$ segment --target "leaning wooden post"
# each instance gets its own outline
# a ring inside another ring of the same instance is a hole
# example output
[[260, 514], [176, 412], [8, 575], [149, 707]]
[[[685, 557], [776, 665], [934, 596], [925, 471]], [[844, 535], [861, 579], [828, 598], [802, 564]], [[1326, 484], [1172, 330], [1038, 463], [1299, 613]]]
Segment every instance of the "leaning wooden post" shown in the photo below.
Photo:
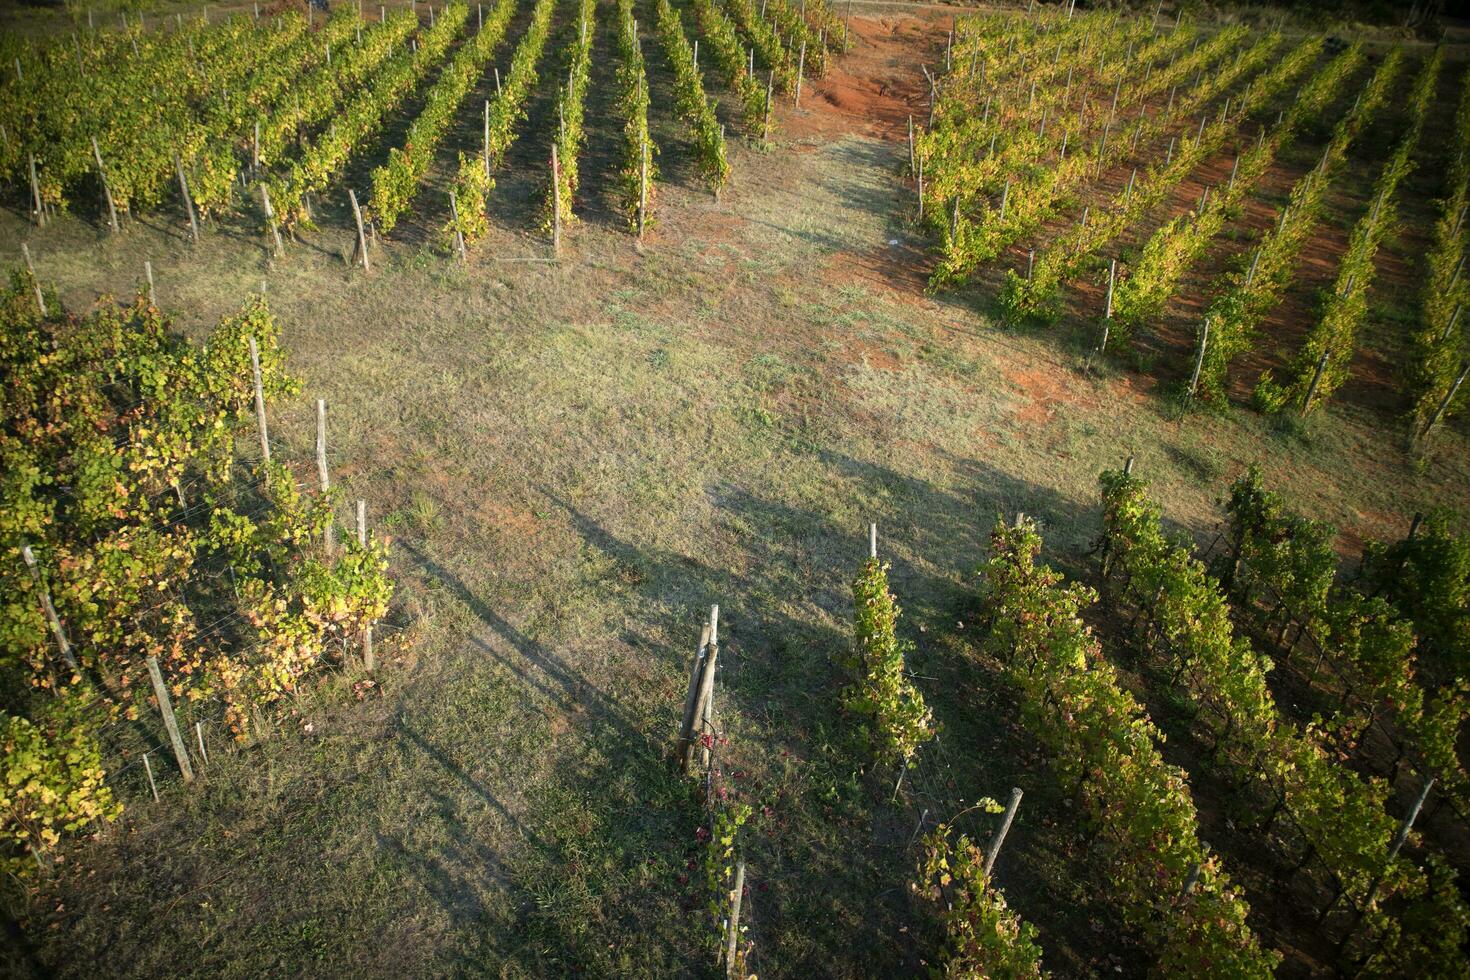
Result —
[[451, 189], [449, 193], [451, 212], [455, 230], [455, 238], [458, 255], [462, 262], [467, 262], [467, 254], [465, 241], [461, 227], [459, 214], [457, 206], [457, 197], [455, 192]]
[[[317, 399], [317, 430], [316, 453], [321, 492], [325, 496], [330, 492], [330, 482], [326, 454], [326, 420], [325, 399]], [[329, 520], [326, 525], [324, 541], [327, 554], [332, 554], [335, 549], [335, 526], [333, 521]]]
[[142, 759], [152, 795], [155, 802], [159, 802], [159, 796], [151, 765], [149, 761], [149, 752], [144, 752]]
[[43, 291], [34, 268], [28, 244], [22, 243], [21, 247], [26, 267], [32, 281], [38, 310], [42, 317], [46, 317], [48, 313]]
[[73, 650], [63, 629], [51, 599], [49, 591], [43, 581], [31, 547], [25, 543], [22, 547], [22, 557], [29, 570], [39, 592], [43, 609], [60, 651], [63, 658], [74, 672], [79, 669]]
[[1304, 416], [1309, 412], [1314, 398], [1329, 359], [1330, 351], [1324, 350], [1315, 370], [1303, 403], [1300, 414]]
[[799, 107], [803, 81], [806, 46], [806, 39], [803, 38], [800, 49], [798, 71], [794, 99], [794, 106]]
[[734, 886], [730, 899], [730, 912], [725, 957], [727, 978], [737, 978], [743, 980], [743, 970], [737, 971], [735, 962], [739, 936], [739, 925], [744, 888], [745, 862], [743, 858], [737, 862]]
[[29, 169], [34, 211], [36, 218], [37, 227], [44, 227], [46, 223], [44, 204], [39, 184], [36, 158], [32, 153], [29, 158]]
[[1444, 416], [1458, 391], [1470, 373], [1470, 360], [1462, 364], [1461, 370], [1452, 385], [1441, 400], [1432, 416], [1424, 428], [1423, 434], [1427, 436], [1439, 423]]
[[[270, 464], [270, 449], [264, 401], [261, 369], [256, 338], [252, 337], [247, 338], [252, 365], [254, 397], [263, 464]], [[269, 470], [268, 465], [265, 469], [265, 481], [269, 482]]]
[[[373, 641], [373, 627], [370, 622], [362, 631], [362, 652], [364, 669], [370, 672], [374, 670], [375, 660]], [[358, 499], [356, 510], [356, 521], [357, 539], [359, 547], [365, 549], [367, 545], [365, 501]]]
[[1113, 309], [1113, 301], [1116, 277], [1116, 258], [1112, 258], [1110, 262], [1109, 281], [1106, 300], [1102, 338], [1096, 351], [1100, 353], [1105, 350], [1109, 337], [1111, 320]]
[[187, 215], [190, 222], [192, 239], [196, 244], [199, 240], [199, 230], [197, 217], [180, 157], [175, 153], [176, 170]]
[[676, 745], [676, 757], [682, 770], [686, 772], [693, 738], [693, 731], [704, 669], [708, 655], [710, 627], [707, 623], [703, 628], [691, 671], [690, 680]]
[[982, 870], [982, 880], [988, 881], [990, 877], [996, 860], [1014, 819], [1023, 794], [1021, 788], [1013, 788], [1001, 825], [987, 849]]
[[709, 626], [710, 634], [707, 653], [702, 674], [696, 710], [696, 718], [702, 718], [712, 698], [719, 651], [718, 628], [718, 605], [712, 606]]
[[553, 142], [551, 154], [551, 174], [553, 189], [553, 253], [559, 255], [561, 240], [561, 202], [560, 171], [557, 147]]
[[1201, 863], [1194, 863], [1190, 868], [1185, 881], [1175, 900], [1176, 905], [1184, 902], [1194, 891], [1198, 883], [1202, 869]]
[[1381, 884], [1383, 875], [1395, 859], [1406, 840], [1436, 780], [1432, 775], [1426, 779], [1412, 805], [1401, 824], [1390, 845], [1383, 868], [1374, 879], [1365, 900], [1359, 908], [1359, 918], [1363, 911], [1372, 907]]
[[145, 276], [147, 285], [149, 304], [152, 308], [157, 308], [157, 304], [155, 286], [151, 261], [145, 259]]
[[116, 233], [119, 229], [119, 225], [114, 200], [106, 174], [97, 139], [94, 135], [91, 140], [95, 160], [98, 170], [99, 178], [102, 184], [108, 209], [111, 230]]
[[1191, 401], [1195, 397], [1209, 338], [1209, 318], [1205, 317], [1202, 322], [1202, 329], [1199, 347], [1188, 392], [1188, 397]]
[[274, 255], [278, 257], [282, 254], [283, 245], [279, 230], [276, 224], [274, 212], [271, 204], [267, 186], [262, 182], [261, 191], [264, 213], [273, 238], [274, 246]]
[[349, 198], [353, 211], [356, 225], [358, 242], [357, 246], [365, 272], [369, 272], [370, 268], [366, 238], [361, 210], [354, 191], [349, 188]]
[[878, 543], [877, 526], [876, 522], [871, 522], [869, 528], [869, 558], [876, 560], [878, 557]]
[[185, 782], [192, 782], [194, 775], [186, 747], [181, 735], [169, 694], [156, 657], [150, 655], [147, 659], [147, 664], [154, 691], [175, 756]]

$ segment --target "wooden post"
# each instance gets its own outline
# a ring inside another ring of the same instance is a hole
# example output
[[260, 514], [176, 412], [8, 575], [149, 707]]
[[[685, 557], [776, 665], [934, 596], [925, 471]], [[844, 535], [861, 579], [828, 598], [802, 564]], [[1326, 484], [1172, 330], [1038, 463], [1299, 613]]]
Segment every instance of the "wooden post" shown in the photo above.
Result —
[[769, 137], [771, 104], [773, 96], [774, 72], [772, 69], [768, 78], [768, 86], [763, 123], [763, 128], [762, 141], [767, 142]]
[[1096, 353], [1104, 352], [1109, 338], [1111, 320], [1113, 308], [1113, 300], [1116, 278], [1116, 258], [1110, 259], [1109, 282], [1106, 299], [1102, 336]]
[[1330, 351], [1324, 350], [1315, 370], [1301, 410], [1301, 415], [1305, 416], [1310, 410], [1312, 402], [1329, 359]]
[[151, 655], [146, 660], [155, 695], [178, 764], [185, 782], [192, 782], [194, 775], [190, 760], [180, 732], [169, 694], [156, 657]]
[[924, 161], [922, 155], [918, 161], [918, 170], [916, 186], [918, 214], [917, 219], [922, 222], [924, 215]]
[[559, 255], [561, 240], [561, 203], [560, 172], [557, 147], [554, 142], [551, 151], [551, 176], [553, 188], [553, 237], [552, 241], [554, 254]]
[[703, 627], [694, 662], [691, 669], [690, 681], [676, 746], [676, 757], [681, 769], [687, 773], [694, 730], [703, 675], [708, 656], [711, 629], [708, 623]]
[[[640, 166], [640, 189], [637, 219], [638, 239], [642, 240], [644, 234], [647, 211], [649, 150], [646, 132], [640, 136], [641, 143]], [[640, 77], [639, 82], [640, 87], [642, 82]]]
[[712, 698], [719, 651], [718, 628], [718, 606], [712, 606], [709, 626], [710, 636], [708, 647], [708, 654], [705, 660], [699, 691], [696, 717], [703, 718]]
[[1028, 249], [1028, 255], [1026, 281], [1029, 282], [1033, 279], [1035, 248]]
[[105, 198], [108, 209], [111, 230], [116, 233], [119, 229], [119, 225], [114, 200], [106, 174], [96, 137], [94, 135], [91, 140], [95, 161], [97, 165], [99, 178], [102, 184]]
[[1209, 319], [1207, 315], [1202, 322], [1202, 329], [1199, 347], [1188, 392], [1188, 397], [1191, 401], [1196, 393], [1209, 338]]
[[1250, 287], [1257, 268], [1261, 252], [1259, 247], [1254, 253], [1245, 282], [1245, 287], [1248, 288]]
[[1463, 305], [1457, 303], [1438, 341], [1442, 344], [1447, 342], [1458, 320]]
[[[330, 491], [330, 482], [326, 454], [326, 412], [324, 399], [317, 399], [317, 430], [316, 453], [321, 492], [325, 496]], [[335, 549], [335, 525], [333, 521], [328, 521], [326, 528], [324, 542], [327, 554], [332, 554]]]
[[191, 227], [192, 240], [197, 243], [199, 239], [199, 231], [197, 217], [189, 190], [181, 160], [176, 152], [174, 157], [177, 175], [180, 183], [181, 193]]
[[150, 752], [145, 752], [142, 757], [148, 781], [153, 798], [158, 803], [159, 797], [149, 757]]
[[357, 232], [357, 248], [362, 260], [362, 264], [365, 272], [370, 272], [370, 267], [367, 244], [361, 210], [353, 189], [348, 189], [349, 197], [355, 220]]
[[806, 47], [806, 40], [804, 37], [801, 43], [796, 86], [794, 100], [794, 105], [799, 108], [804, 72], [804, 66]]
[[487, 98], [484, 102], [483, 115], [483, 157], [485, 174], [487, 178], [491, 176], [490, 143], [490, 102]]
[[1396, 858], [1423, 806], [1436, 780], [1431, 776], [1426, 779], [1391, 843], [1384, 864], [1384, 871], [1380, 871], [1373, 881], [1366, 898], [1360, 907], [1358, 914], [1361, 918], [1362, 911], [1373, 907], [1382, 880], [1383, 874]]
[[78, 663], [54, 607], [48, 589], [42, 579], [31, 548], [27, 543], [22, 548], [22, 557], [29, 570], [39, 592], [43, 609], [58, 646], [61, 655], [73, 672], [79, 669]]
[[155, 286], [151, 261], [145, 259], [145, 275], [147, 286], [149, 302], [150, 306], [156, 309], [157, 305]]
[[262, 182], [261, 191], [264, 213], [274, 241], [274, 255], [279, 257], [283, 250], [282, 240], [276, 224], [273, 210], [266, 185]]
[[1014, 819], [1023, 794], [1021, 788], [1013, 788], [1001, 825], [986, 851], [982, 872], [982, 878], [985, 882], [990, 879], [995, 862]]
[[744, 970], [737, 971], [735, 962], [740, 930], [739, 924], [744, 887], [745, 863], [743, 857], [737, 863], [734, 887], [731, 896], [731, 911], [728, 926], [727, 944], [725, 952], [726, 968], [726, 977], [743, 980]]
[[1186, 879], [1175, 901], [1176, 906], [1184, 903], [1193, 892], [1197, 885], [1203, 867], [1198, 863], [1193, 863], [1187, 875]]
[[1462, 363], [1462, 368], [1456, 379], [1439, 403], [1434, 413], [1424, 428], [1424, 435], [1428, 435], [1444, 416], [1458, 391], [1470, 373], [1470, 361]]
[[1003, 194], [999, 212], [998, 220], [1003, 223], [1007, 212], [1010, 182], [1008, 178], [1003, 186]]
[[252, 336], [248, 340], [252, 366], [255, 405], [263, 463], [270, 463], [270, 450], [263, 392], [262, 377], [256, 339]]
[[32, 281], [36, 301], [39, 313], [42, 317], [46, 317], [48, 313], [43, 291], [34, 268], [28, 244], [22, 243], [21, 247], [26, 267]]
[[467, 262], [466, 244], [460, 224], [456, 193], [451, 189], [449, 194], [452, 218], [454, 223], [456, 244], [458, 254], [462, 262]]
[[46, 222], [44, 205], [39, 185], [36, 157], [32, 153], [29, 158], [29, 169], [35, 219], [38, 227], [44, 227]]
[[[375, 667], [375, 657], [373, 643], [373, 627], [370, 622], [362, 631], [362, 652], [364, 669], [371, 673]], [[366, 549], [367, 543], [365, 507], [365, 501], [357, 500], [356, 519], [357, 540], [360, 548]]]
[[869, 557], [876, 560], [878, 557], [878, 534], [876, 521], [869, 525]]

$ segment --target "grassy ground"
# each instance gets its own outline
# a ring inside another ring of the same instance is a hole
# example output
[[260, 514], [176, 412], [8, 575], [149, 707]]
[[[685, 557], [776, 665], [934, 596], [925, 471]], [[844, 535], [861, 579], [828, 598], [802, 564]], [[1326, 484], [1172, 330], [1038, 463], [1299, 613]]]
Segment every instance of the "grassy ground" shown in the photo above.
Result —
[[[275, 264], [247, 222], [214, 229], [194, 248], [173, 215], [146, 216], [115, 239], [74, 218], [36, 232], [11, 210], [0, 215], [0, 242], [25, 242], [73, 308], [134, 287], [151, 258], [161, 304], [195, 334], [265, 285], [305, 392], [272, 414], [282, 456], [309, 460], [314, 398], [328, 401], [334, 477], [390, 535], [400, 587], [394, 645], [373, 688], [344, 673], [305, 697], [273, 738], [240, 753], [219, 753], [197, 790], [170, 784], [160, 805], [136, 799], [115, 829], [74, 849], [45, 885], [19, 904], [8, 968], [55, 975], [466, 974], [702, 975], [708, 962], [687, 876], [698, 809], [665, 762], [700, 621], [719, 602], [727, 645], [717, 702], [741, 779], [771, 812], [757, 821], [750, 856], [750, 921], [762, 972], [774, 975], [885, 975], [916, 970], [935, 937], [908, 891], [915, 828], [1018, 785], [1028, 794], [1002, 863], [1001, 881], [1024, 916], [1042, 925], [1048, 965], [1064, 975], [1139, 974], [1067, 801], [1017, 725], [1012, 693], [970, 644], [973, 571], [994, 518], [1021, 510], [1043, 520], [1051, 560], [1079, 573], [1097, 526], [1096, 473], [1134, 454], [1176, 525], [1208, 537], [1225, 482], [1254, 461], [1310, 515], [1335, 520], [1353, 537], [1399, 535], [1413, 511], [1462, 496], [1470, 480], [1463, 428], [1417, 469], [1382, 413], [1340, 404], [1301, 427], [1279, 428], [1248, 412], [1178, 421], [1135, 374], [1081, 375], [1077, 353], [1051, 336], [997, 330], [967, 297], [926, 297], [915, 286], [898, 145], [828, 104], [820, 84], [770, 154], [734, 151], [734, 184], [717, 203], [686, 180], [663, 189], [659, 227], [641, 249], [595, 206], [555, 265], [545, 243], [506, 220], [463, 268], [425, 244], [389, 243], [367, 276], [342, 262], [351, 232], [335, 219]], [[874, 520], [918, 652], [910, 665], [946, 730], [892, 801], [893, 773], [862, 773], [846, 748], [832, 658], [847, 642], [852, 577]], [[897, 79], [912, 71], [870, 39], [856, 54]], [[677, 177], [678, 132], [667, 126], [662, 139]], [[584, 175], [591, 189], [606, 183], [608, 163]]]

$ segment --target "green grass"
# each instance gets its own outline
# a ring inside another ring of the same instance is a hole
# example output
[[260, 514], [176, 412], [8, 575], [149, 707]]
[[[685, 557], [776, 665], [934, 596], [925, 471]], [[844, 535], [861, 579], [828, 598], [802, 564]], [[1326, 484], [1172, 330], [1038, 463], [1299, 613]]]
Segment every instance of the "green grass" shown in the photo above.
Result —
[[[749, 918], [763, 974], [866, 976], [913, 972], [934, 938], [907, 890], [913, 828], [1019, 784], [1028, 796], [1001, 867], [1013, 906], [1041, 926], [1049, 966], [1069, 974], [1136, 975], [1067, 800], [1017, 729], [1009, 691], [970, 645], [973, 574], [994, 516], [1022, 510], [1043, 522], [1050, 560], [1076, 573], [1097, 530], [1096, 473], [1132, 454], [1174, 523], [1209, 536], [1224, 483], [1253, 461], [1306, 511], [1360, 536], [1401, 534], [1411, 512], [1460, 495], [1469, 481], [1465, 435], [1454, 432], [1414, 479], [1392, 423], [1347, 403], [1284, 432], [1249, 411], [1176, 419], [1124, 371], [1094, 376], [1048, 331], [1003, 332], [954, 297], [924, 297], [883, 273], [902, 191], [891, 182], [897, 148], [852, 137], [797, 153], [734, 153], [735, 182], [721, 200], [673, 185], [660, 196], [660, 227], [642, 250], [607, 223], [583, 221], [558, 264], [496, 261], [545, 254], [546, 246], [503, 224], [465, 267], [404, 241], [376, 254], [371, 276], [340, 261], [350, 233], [339, 221], [273, 264], [256, 229], [232, 224], [190, 249], [173, 214], [149, 215], [115, 239], [71, 218], [39, 232], [0, 214], [0, 240], [29, 242], [42, 278], [56, 281], [73, 308], [134, 288], [151, 257], [161, 303], [195, 334], [265, 283], [304, 393], [271, 414], [282, 457], [310, 459], [314, 398], [327, 399], [334, 478], [392, 538], [400, 594], [378, 687], [354, 692], [351, 674], [324, 680], [260, 746], [216, 757], [197, 790], [168, 782], [162, 805], [134, 798], [118, 827], [76, 847], [39, 891], [11, 899], [26, 938], [10, 951], [58, 975], [701, 975], [709, 963], [681, 876], [697, 850], [693, 791], [666, 764], [700, 621], [719, 602], [727, 642], [717, 704], [753, 797], [772, 807], [751, 838]], [[834, 655], [848, 642], [852, 578], [874, 520], [916, 651], [910, 668], [946, 730], [890, 803], [895, 774], [858, 772], [837, 713]]]

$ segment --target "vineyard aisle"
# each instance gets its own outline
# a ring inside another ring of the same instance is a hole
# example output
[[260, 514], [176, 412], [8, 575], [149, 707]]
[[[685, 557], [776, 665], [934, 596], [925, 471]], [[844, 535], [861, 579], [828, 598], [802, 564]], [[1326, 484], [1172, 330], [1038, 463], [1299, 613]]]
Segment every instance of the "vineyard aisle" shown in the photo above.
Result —
[[[312, 191], [315, 220], [275, 258], [259, 213], [211, 218], [193, 245], [184, 213], [168, 203], [111, 234], [86, 203], [37, 229], [13, 201], [0, 210], [0, 247], [13, 268], [25, 242], [41, 279], [74, 311], [145, 288], [145, 260], [159, 307], [194, 340], [263, 289], [301, 392], [271, 408], [272, 453], [314, 462], [318, 398], [331, 408], [330, 478], [391, 544], [394, 610], [376, 629], [377, 673], [342, 671], [308, 687], [268, 740], [238, 751], [213, 751], [192, 788], [173, 778], [96, 838], [72, 846], [18, 906], [0, 972], [20, 976], [678, 976], [712, 974], [718, 936], [705, 914], [705, 836], [695, 786], [668, 764], [699, 636], [717, 603], [719, 665], [712, 697], [728, 781], [751, 805], [741, 911], [760, 976], [906, 976], [920, 973], [943, 939], [911, 890], [923, 834], [980, 799], [1025, 790], [996, 872], [1006, 906], [1037, 929], [1043, 965], [1057, 976], [1145, 977], [1148, 944], [1108, 895], [1107, 872], [1056, 769], [1023, 724], [1023, 693], [979, 641], [977, 588], [997, 517], [1035, 521], [1050, 566], [1097, 585], [1098, 474], [1132, 456], [1168, 526], [1210, 543], [1222, 488], [1257, 463], [1265, 484], [1340, 530], [1338, 545], [1356, 557], [1363, 539], [1402, 539], [1412, 514], [1467, 495], [1470, 455], [1463, 424], [1443, 426], [1435, 452], [1416, 465], [1386, 408], [1342, 401], [1294, 428], [1249, 411], [1172, 417], [1148, 373], [1083, 363], [1097, 308], [1054, 330], [1003, 327], [993, 299], [1027, 250], [1012, 247], [953, 292], [929, 292], [934, 236], [916, 225], [905, 138], [927, 110], [924, 66], [943, 65], [949, 13], [852, 15], [851, 50], [802, 83], [800, 108], [775, 80], [770, 148], [758, 147], [707, 41], [697, 54], [730, 169], [717, 197], [674, 105], [677, 79], [659, 36], [656, 4], [634, 0], [658, 184], [647, 230], [636, 238], [618, 67], [630, 46], [618, 5], [601, 0], [591, 21], [585, 132], [556, 262], [545, 230], [552, 145], [580, 7], [559, 1], [513, 145], [482, 183], [486, 105], [509, 69], [534, 4], [522, 0], [479, 77], [447, 88], [456, 108], [405, 184], [402, 220], [370, 246], [371, 270], [352, 260], [358, 235], [347, 187], [367, 208], [371, 169], [403, 142], [411, 116], [372, 132], [373, 160], [332, 159], [349, 176]], [[905, 666], [940, 730], [903, 771], [854, 773], [838, 694], [853, 633], [853, 580], [868, 557], [870, 521], [911, 649]], [[1271, 895], [1249, 894], [1252, 937], [1284, 952], [1283, 977], [1315, 966], [1282, 935]], [[460, 257], [449, 191], [484, 186], [484, 218]], [[1088, 622], [1111, 651], [1123, 627], [1106, 610]], [[998, 821], [980, 813], [954, 826], [983, 843]], [[687, 40], [702, 38], [696, 3], [676, 1]], [[1342, 165], [1362, 184], [1382, 163], [1354, 157]]]

